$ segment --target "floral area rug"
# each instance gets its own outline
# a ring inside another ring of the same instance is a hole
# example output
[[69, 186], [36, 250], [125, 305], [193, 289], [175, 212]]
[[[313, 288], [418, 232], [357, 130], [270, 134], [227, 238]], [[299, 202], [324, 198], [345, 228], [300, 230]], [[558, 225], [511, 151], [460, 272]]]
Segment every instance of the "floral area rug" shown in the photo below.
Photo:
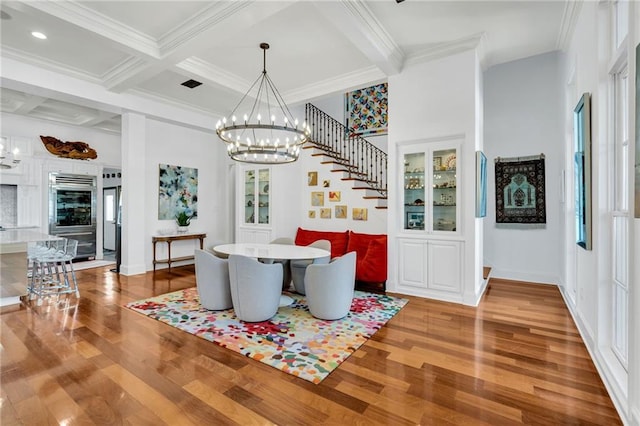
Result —
[[129, 303], [125, 307], [170, 325], [293, 375], [317, 384], [325, 378], [399, 311], [409, 301], [387, 295], [356, 291], [349, 314], [343, 319], [331, 321], [316, 319], [309, 312], [303, 295], [287, 294], [295, 300], [290, 306], [280, 307], [276, 315], [267, 321], [254, 323], [240, 321], [235, 315], [233, 309], [222, 311], [211, 311], [201, 307], [196, 287]]

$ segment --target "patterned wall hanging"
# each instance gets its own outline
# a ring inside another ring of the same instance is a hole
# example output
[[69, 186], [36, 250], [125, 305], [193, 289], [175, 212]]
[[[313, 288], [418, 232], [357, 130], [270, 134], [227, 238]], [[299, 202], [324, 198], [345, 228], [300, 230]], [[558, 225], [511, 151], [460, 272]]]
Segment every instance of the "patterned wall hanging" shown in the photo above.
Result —
[[345, 103], [346, 107], [346, 125], [348, 134], [364, 136], [376, 134], [383, 134], [387, 132], [388, 102], [387, 82], [362, 89], [352, 91], [346, 93]]
[[538, 156], [510, 158], [496, 158], [495, 163], [496, 198], [496, 223], [539, 224], [546, 223], [545, 182], [544, 154]]
[[184, 212], [189, 216], [197, 217], [197, 202], [198, 170], [194, 168], [160, 164], [159, 167], [159, 199], [158, 220], [173, 220], [177, 214]]

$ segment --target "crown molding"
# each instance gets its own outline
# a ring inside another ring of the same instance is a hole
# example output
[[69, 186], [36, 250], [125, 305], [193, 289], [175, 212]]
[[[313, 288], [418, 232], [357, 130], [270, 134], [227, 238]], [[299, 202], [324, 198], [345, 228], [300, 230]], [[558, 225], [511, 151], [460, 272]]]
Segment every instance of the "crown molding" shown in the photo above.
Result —
[[556, 43], [556, 48], [563, 51], [568, 48], [582, 5], [582, 0], [577, 1], [573, 0], [567, 0], [564, 5], [564, 9], [561, 24]]
[[75, 1], [69, 0], [67, 1], [35, 1], [26, 3], [29, 7], [68, 22], [113, 41], [130, 50], [132, 49], [138, 52], [153, 58], [159, 58], [159, 51], [157, 43], [155, 39], [141, 32], [93, 10]]
[[188, 42], [205, 32], [254, 3], [254, 0], [237, 0], [232, 2], [217, 2], [208, 7], [200, 11], [166, 34], [160, 37], [158, 45], [162, 56], [166, 56]]
[[[480, 48], [481, 53], [485, 51], [481, 43], [484, 37], [484, 33], [478, 33], [465, 38], [436, 44], [411, 54], [407, 58], [404, 65], [413, 65], [430, 61], [473, 49]], [[481, 60], [484, 61], [484, 56]]]
[[21, 62], [30, 65], [56, 72], [57, 73], [87, 81], [96, 84], [102, 84], [102, 78], [93, 74], [88, 73], [84, 71], [70, 66], [66, 64], [61, 64], [57, 62], [49, 60], [45, 60], [38, 56], [32, 55], [25, 52], [14, 49], [10, 47], [3, 46], [1, 50], [1, 56]]
[[103, 75], [102, 85], [109, 90], [116, 92], [124, 90], [123, 83], [128, 82], [137, 75], [141, 75], [145, 69], [149, 68], [149, 63], [143, 59], [135, 56], [131, 56], [126, 59], [112, 68]]
[[342, 4], [356, 21], [360, 29], [371, 44], [382, 56], [386, 63], [380, 65], [388, 75], [400, 73], [405, 59], [405, 54], [397, 43], [393, 39], [363, 0], [342, 0]]
[[368, 85], [387, 80], [387, 75], [376, 66], [373, 65], [362, 69], [348, 73], [343, 74], [338, 77], [325, 80], [293, 90], [283, 93], [283, 97], [288, 104], [294, 104], [307, 101], [311, 99], [329, 95], [333, 93], [345, 92], [351, 89], [363, 87]]

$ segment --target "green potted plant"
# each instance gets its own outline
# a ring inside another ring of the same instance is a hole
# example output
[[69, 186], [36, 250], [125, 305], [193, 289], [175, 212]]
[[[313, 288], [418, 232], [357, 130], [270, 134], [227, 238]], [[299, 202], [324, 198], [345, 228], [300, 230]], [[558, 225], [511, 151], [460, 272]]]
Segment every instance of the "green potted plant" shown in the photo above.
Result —
[[178, 225], [178, 232], [181, 233], [187, 232], [188, 228], [188, 227], [193, 216], [194, 215], [189, 215], [184, 211], [181, 212], [175, 215], [176, 222]]

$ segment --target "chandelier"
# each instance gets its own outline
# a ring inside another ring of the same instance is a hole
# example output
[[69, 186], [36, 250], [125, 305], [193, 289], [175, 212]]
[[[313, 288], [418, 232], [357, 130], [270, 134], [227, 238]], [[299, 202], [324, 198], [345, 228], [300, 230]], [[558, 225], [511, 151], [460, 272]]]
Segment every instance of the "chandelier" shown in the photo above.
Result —
[[[227, 153], [233, 160], [258, 164], [289, 163], [298, 160], [300, 148], [310, 137], [310, 128], [305, 121], [300, 128], [298, 120], [294, 119], [284, 100], [267, 74], [266, 67], [266, 51], [270, 46], [266, 43], [261, 43], [260, 47], [263, 51], [263, 71], [232, 111], [229, 120], [226, 116], [216, 124], [216, 133], [227, 145]], [[243, 113], [242, 117], [238, 118], [235, 113]]]
[[0, 169], [8, 169], [16, 167], [20, 162], [20, 161], [17, 157], [19, 153], [19, 149], [15, 148], [11, 151], [7, 150], [4, 145], [0, 144]]

